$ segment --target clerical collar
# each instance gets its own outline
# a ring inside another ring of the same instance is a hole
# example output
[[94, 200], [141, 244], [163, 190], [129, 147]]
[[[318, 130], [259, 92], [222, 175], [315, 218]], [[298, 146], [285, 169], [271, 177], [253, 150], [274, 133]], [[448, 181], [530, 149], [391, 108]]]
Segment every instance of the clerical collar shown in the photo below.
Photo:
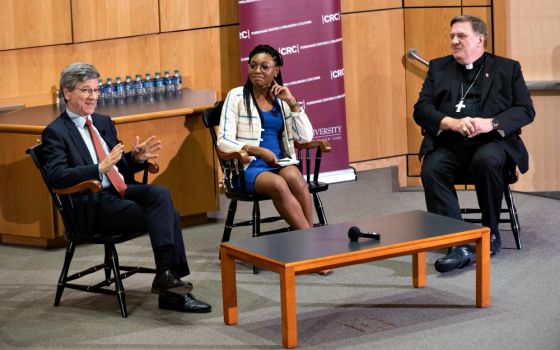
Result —
[[482, 64], [485, 60], [485, 52], [481, 57], [474, 62], [466, 65], [464, 66], [466, 70], [471, 70], [475, 68], [478, 69]]

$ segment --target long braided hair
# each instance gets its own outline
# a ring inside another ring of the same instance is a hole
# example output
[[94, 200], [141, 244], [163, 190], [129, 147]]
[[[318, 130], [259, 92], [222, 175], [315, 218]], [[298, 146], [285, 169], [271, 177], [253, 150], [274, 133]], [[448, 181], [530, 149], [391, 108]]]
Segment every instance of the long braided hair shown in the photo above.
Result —
[[[275, 66], [280, 67], [283, 65], [283, 59], [281, 54], [277, 50], [272, 47], [268, 45], [258, 45], [249, 53], [249, 63], [253, 56], [262, 53], [269, 54], [273, 59], [275, 63]], [[251, 124], [252, 116], [250, 105], [251, 99], [254, 99], [253, 92], [253, 84], [248, 77], [243, 87], [243, 95], [244, 105], [246, 110], [248, 114], [249, 121]], [[283, 81], [281, 72], [280, 70], [278, 74], [275, 78], [276, 83], [281, 86], [283, 86]]]

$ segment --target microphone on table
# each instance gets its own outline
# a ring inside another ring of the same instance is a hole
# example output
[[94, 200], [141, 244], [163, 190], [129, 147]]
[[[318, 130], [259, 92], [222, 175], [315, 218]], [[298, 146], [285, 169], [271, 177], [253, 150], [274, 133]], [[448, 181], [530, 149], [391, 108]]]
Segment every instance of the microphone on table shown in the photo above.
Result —
[[364, 232], [366, 233], [361, 232], [360, 228], [356, 227], [357, 226], [353, 226], [349, 228], [348, 232], [348, 236], [351, 241], [357, 241], [361, 237], [379, 240], [380, 238], [380, 234], [376, 232]]

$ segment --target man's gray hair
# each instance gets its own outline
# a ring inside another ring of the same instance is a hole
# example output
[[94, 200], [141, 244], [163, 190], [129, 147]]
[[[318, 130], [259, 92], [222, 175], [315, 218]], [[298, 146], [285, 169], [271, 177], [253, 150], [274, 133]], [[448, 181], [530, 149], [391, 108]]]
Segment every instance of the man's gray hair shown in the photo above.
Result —
[[475, 33], [482, 34], [484, 38], [484, 48], [488, 47], [487, 46], [488, 38], [488, 29], [486, 23], [480, 18], [475, 16], [465, 15], [460, 15], [452, 18], [451, 23], [450, 21], [450, 26], [452, 26], [456, 23], [464, 23], [466, 22], [471, 23], [472, 28]]
[[93, 65], [82, 63], [72, 63], [65, 68], [62, 72], [60, 78], [60, 88], [61, 92], [65, 89], [71, 91], [81, 82], [86, 80], [97, 79], [101, 76]]

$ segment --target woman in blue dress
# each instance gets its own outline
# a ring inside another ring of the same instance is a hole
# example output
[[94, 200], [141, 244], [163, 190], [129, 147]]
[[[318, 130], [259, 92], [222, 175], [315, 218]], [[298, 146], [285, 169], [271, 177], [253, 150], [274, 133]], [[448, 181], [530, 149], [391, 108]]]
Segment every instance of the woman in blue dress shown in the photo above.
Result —
[[306, 114], [288, 88], [283, 85], [280, 67], [283, 65], [282, 55], [269, 45], [259, 45], [250, 52], [248, 66], [248, 78], [245, 85], [231, 90], [224, 101], [217, 141], [218, 147], [225, 152], [244, 150], [251, 156], [252, 161], [245, 167], [246, 191], [270, 196], [278, 212], [293, 229], [303, 229], [313, 227], [312, 203], [307, 184], [297, 166], [293, 165], [282, 166], [278, 159], [288, 158], [295, 159], [294, 140], [302, 143], [311, 141], [313, 134], [312, 126]]

